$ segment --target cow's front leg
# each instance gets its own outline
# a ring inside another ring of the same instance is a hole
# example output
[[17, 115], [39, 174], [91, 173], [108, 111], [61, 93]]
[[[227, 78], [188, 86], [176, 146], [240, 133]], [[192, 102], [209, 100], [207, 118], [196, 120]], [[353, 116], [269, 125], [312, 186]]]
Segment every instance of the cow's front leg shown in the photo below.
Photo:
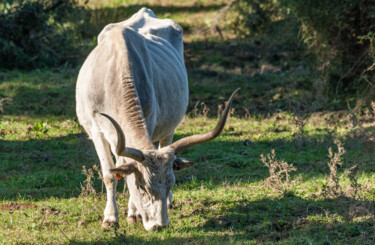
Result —
[[138, 214], [135, 206], [132, 200], [131, 196], [130, 195], [128, 206], [128, 212], [127, 223], [129, 224], [133, 224], [141, 221], [141, 219], [142, 219], [140, 214]]
[[107, 195], [107, 201], [106, 206], [104, 212], [104, 219], [102, 223], [102, 228], [117, 227], [118, 227], [119, 223], [118, 222], [118, 211], [116, 203], [116, 195], [117, 179], [114, 178], [112, 174], [104, 175], [103, 173], [104, 182], [106, 187]]
[[103, 176], [103, 181], [105, 185], [107, 194], [107, 201], [106, 206], [104, 212], [104, 219], [102, 223], [102, 228], [107, 228], [115, 226], [116, 228], [118, 225], [118, 211], [116, 203], [116, 195], [117, 179], [109, 171], [109, 169], [114, 168], [114, 165], [110, 150], [110, 146], [108, 142], [104, 138], [102, 134], [97, 132], [93, 130], [92, 137], [95, 146], [101, 165]]

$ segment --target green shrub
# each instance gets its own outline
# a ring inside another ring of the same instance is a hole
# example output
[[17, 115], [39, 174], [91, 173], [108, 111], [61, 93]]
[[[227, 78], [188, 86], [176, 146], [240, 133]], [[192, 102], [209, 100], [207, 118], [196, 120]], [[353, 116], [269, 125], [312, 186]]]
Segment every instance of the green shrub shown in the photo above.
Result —
[[365, 87], [363, 81], [369, 80], [369, 76], [374, 78], [374, 69], [370, 68], [375, 61], [373, 35], [375, 27], [375, 2], [371, 0], [307, 0], [303, 1], [295, 0], [283, 0], [285, 6], [291, 10], [298, 18], [301, 22], [302, 38], [308, 45], [317, 58], [318, 66], [325, 74], [329, 91], [336, 94], [346, 94], [356, 92]]
[[8, 69], [18, 68], [25, 69], [32, 69], [38, 67], [55, 67], [63, 64], [77, 57], [78, 47], [79, 43], [75, 40], [76, 38], [72, 32], [72, 27], [66, 24], [65, 16], [78, 5], [74, 0], [57, 0], [53, 1], [41, 0], [28, 1], [24, 0], [15, 1], [11, 0], [6, 0], [0, 10], [0, 67]]
[[284, 20], [288, 16], [286, 9], [282, 8], [279, 0], [235, 0], [231, 2], [230, 13], [227, 17], [227, 25], [228, 29], [233, 31], [238, 37], [242, 38], [246, 38], [252, 36], [256, 36], [265, 33], [273, 32], [276, 25], [271, 25], [276, 22]]

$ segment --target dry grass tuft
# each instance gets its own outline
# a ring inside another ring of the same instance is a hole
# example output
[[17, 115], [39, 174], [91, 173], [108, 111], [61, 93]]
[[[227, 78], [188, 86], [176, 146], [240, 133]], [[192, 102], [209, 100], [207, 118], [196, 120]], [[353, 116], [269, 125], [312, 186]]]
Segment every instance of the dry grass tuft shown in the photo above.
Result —
[[290, 186], [291, 182], [289, 172], [298, 170], [294, 167], [293, 168], [293, 163], [289, 165], [286, 161], [276, 159], [275, 151], [273, 148], [270, 153], [265, 156], [261, 153], [261, 160], [264, 164], [269, 170], [270, 175], [265, 181], [266, 186], [279, 193], [283, 193], [284, 195], [290, 190]]
[[346, 194], [347, 196], [351, 196], [354, 199], [359, 199], [359, 194], [361, 190], [361, 186], [358, 182], [358, 178], [357, 175], [358, 171], [358, 167], [359, 166], [355, 165], [345, 170], [344, 175], [348, 176], [349, 180], [350, 180], [350, 184], [346, 190]]
[[[329, 159], [328, 164], [330, 171], [330, 175], [328, 178], [328, 183], [325, 185], [323, 185], [322, 192], [323, 197], [328, 198], [349, 197], [356, 200], [361, 200], [360, 194], [369, 191], [370, 187], [366, 185], [362, 185], [358, 183], [358, 165], [354, 165], [347, 169], [345, 171], [341, 176], [338, 176], [337, 169], [343, 166], [343, 162], [342, 155], [345, 154], [345, 150], [339, 141], [336, 141], [337, 148], [337, 152], [335, 154], [330, 146], [328, 155]], [[346, 175], [349, 179], [349, 186], [344, 190], [340, 184], [340, 180], [344, 178]]]
[[342, 155], [346, 152], [342, 145], [340, 141], [336, 140], [335, 143], [337, 146], [337, 152], [334, 153], [331, 146], [328, 150], [329, 153], [328, 156], [330, 160], [327, 163], [328, 166], [330, 171], [330, 175], [328, 179], [328, 183], [324, 185], [323, 184], [322, 193], [323, 197], [328, 198], [333, 198], [345, 196], [341, 186], [339, 182], [340, 178], [338, 176], [337, 171], [338, 167], [342, 167], [343, 163], [342, 159]]
[[93, 168], [98, 174], [99, 178], [102, 182], [101, 191], [101, 193], [103, 193], [104, 185], [104, 179], [101, 171], [99, 166], [95, 164], [93, 167]]
[[4, 113], [4, 105], [5, 103], [9, 103], [13, 101], [13, 99], [9, 97], [5, 97], [7, 98], [1, 98], [0, 101], [0, 112], [3, 113]]
[[192, 112], [193, 117], [198, 117], [202, 116], [207, 117], [210, 110], [208, 106], [203, 102], [197, 101]]
[[81, 195], [83, 196], [87, 196], [90, 194], [95, 194], [97, 193], [93, 185], [94, 173], [93, 169], [92, 168], [86, 169], [86, 167], [84, 164], [83, 167], [82, 173], [86, 176], [86, 180], [84, 181], [84, 185], [81, 184]]

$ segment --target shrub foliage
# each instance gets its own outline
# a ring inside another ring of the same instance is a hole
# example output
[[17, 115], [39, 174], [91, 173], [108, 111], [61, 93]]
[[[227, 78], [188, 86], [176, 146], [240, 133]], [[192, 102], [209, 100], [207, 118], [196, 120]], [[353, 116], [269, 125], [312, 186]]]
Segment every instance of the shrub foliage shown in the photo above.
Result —
[[[298, 35], [306, 45], [313, 58], [311, 63], [326, 82], [328, 91], [332, 94], [351, 94], [365, 88], [369, 84], [373, 87], [372, 81], [374, 77], [375, 65], [375, 2], [371, 0], [308, 0], [304, 1], [296, 0], [233, 0], [231, 4], [231, 15], [227, 15], [227, 27], [240, 38], [249, 38], [265, 33], [273, 33], [280, 38], [286, 39], [290, 36]], [[290, 28], [281, 33], [274, 28], [283, 29], [278, 25], [270, 25], [283, 22]], [[295, 26], [299, 26], [299, 33], [295, 31]]]
[[374, 79], [374, 69], [371, 67], [375, 60], [374, 45], [373, 41], [375, 36], [375, 2], [371, 0], [344, 0], [340, 1], [322, 0], [308, 0], [304, 1], [292, 0], [284, 0], [285, 5], [296, 15], [301, 22], [302, 37], [316, 56], [320, 67], [327, 76], [328, 88], [332, 92], [337, 93], [351, 93], [357, 91], [363, 81], [368, 82], [372, 76]]
[[35, 0], [31, 1], [23, 0], [16, 1], [10, 0], [6, 0], [3, 5], [0, 14], [0, 67], [10, 69], [16, 68], [25, 69], [31, 69], [39, 67], [55, 67], [63, 64], [70, 59], [75, 57], [74, 53], [77, 52], [77, 44], [73, 38], [70, 28], [65, 25], [67, 15], [76, 5], [75, 0], [57, 0], [53, 1], [41, 0]]

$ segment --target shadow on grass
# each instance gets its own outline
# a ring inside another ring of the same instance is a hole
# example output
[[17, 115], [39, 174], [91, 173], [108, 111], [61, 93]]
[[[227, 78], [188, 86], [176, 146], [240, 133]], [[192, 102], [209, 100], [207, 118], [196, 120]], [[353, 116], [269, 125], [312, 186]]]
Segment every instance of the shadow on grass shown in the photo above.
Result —
[[[316, 133], [308, 136], [280, 138], [273, 140], [262, 140], [245, 145], [243, 141], [214, 141], [195, 147], [190, 148], [183, 153], [183, 157], [187, 158], [195, 162], [195, 167], [176, 173], [176, 189], [180, 184], [189, 186], [194, 176], [197, 187], [203, 184], [207, 188], [215, 189], [217, 184], [221, 184], [223, 181], [248, 183], [257, 182], [263, 180], [270, 176], [268, 170], [260, 160], [260, 154], [269, 154], [273, 148], [275, 150], [277, 159], [285, 161], [297, 168], [297, 171], [290, 173], [292, 178], [301, 175], [305, 181], [312, 179], [328, 177], [330, 171], [327, 164], [328, 160], [328, 148], [331, 147], [335, 151], [336, 147], [334, 141], [334, 137], [329, 134]], [[344, 147], [347, 151], [344, 156], [343, 167], [338, 170], [340, 174], [353, 165], [358, 165], [359, 169], [359, 173], [371, 173], [375, 171], [375, 154], [370, 150], [375, 146], [373, 142], [369, 142], [361, 138], [349, 138], [342, 141]], [[221, 137], [225, 137], [234, 134], [230, 131], [225, 131]], [[238, 137], [242, 135], [240, 131]], [[371, 130], [375, 130], [374, 126]]]
[[[375, 221], [367, 215], [373, 214], [374, 201], [362, 201], [346, 198], [338, 198], [330, 200], [308, 200], [289, 193], [284, 197], [272, 199], [268, 198], [252, 201], [245, 197], [239, 200], [204, 201], [202, 207], [189, 213], [182, 213], [177, 219], [187, 219], [198, 214], [205, 221], [198, 225], [192, 223], [190, 228], [181, 230], [173, 230], [173, 219], [171, 220], [172, 228], [166, 232], [164, 240], [143, 241], [127, 230], [129, 234], [116, 236], [102, 241], [95, 241], [96, 244], [149, 244], [160, 243], [175, 244], [200, 242], [215, 243], [224, 243], [230, 241], [279, 242], [298, 241], [302, 243], [327, 241], [335, 243], [346, 241], [363, 241], [363, 245], [372, 243]], [[32, 139], [24, 141], [1, 141], [0, 151], [6, 153], [1, 155], [0, 176], [0, 199], [4, 201], [16, 201], [20, 199], [41, 200], [51, 197], [66, 198], [77, 197], [80, 193], [80, 185], [86, 178], [81, 172], [83, 165], [90, 167], [98, 161], [93, 145], [84, 134], [71, 134], [71, 135], [44, 140]], [[253, 143], [249, 146], [244, 146], [241, 141], [224, 141], [220, 139], [191, 148], [182, 155], [197, 161], [195, 167], [176, 174], [177, 184], [174, 188], [199, 188], [202, 184], [206, 189], [217, 188], [227, 179], [232, 182], [240, 180], [243, 184], [268, 178], [268, 171], [259, 160], [260, 153], [268, 152], [273, 148], [287, 156], [289, 150], [298, 143], [280, 140]], [[298, 157], [312, 155], [311, 161], [320, 161], [326, 154], [326, 147], [323, 143], [312, 144], [312, 137]], [[323, 174], [327, 175], [329, 171], [322, 171], [322, 165], [299, 162], [297, 171], [310, 179]], [[324, 149], [324, 154], [320, 155], [309, 152], [317, 147]], [[180, 238], [170, 238], [175, 232], [186, 237]], [[250, 154], [245, 156], [238, 153], [244, 148]], [[98, 178], [94, 183], [98, 191], [101, 184]], [[185, 205], [183, 201], [175, 206], [175, 212], [179, 212], [179, 205]], [[191, 183], [191, 175], [196, 176], [197, 183]], [[221, 208], [215, 213], [215, 205], [220, 203]], [[73, 244], [90, 244], [76, 240]], [[222, 137], [228, 136], [231, 132], [226, 131]], [[187, 136], [179, 134], [176, 138]]]
[[[85, 134], [69, 134], [71, 135], [47, 139], [31, 139], [23, 141], [0, 141], [0, 150], [1, 154], [0, 161], [0, 200], [15, 200], [22, 198], [37, 200], [53, 197], [63, 197], [67, 198], [80, 195], [80, 185], [86, 179], [82, 172], [82, 165], [89, 167], [98, 163], [97, 157], [93, 146]], [[101, 184], [98, 179], [95, 185], [100, 186]]]
[[[265, 198], [254, 202], [245, 199], [238, 201], [225, 201], [225, 209], [220, 211], [225, 215], [217, 215], [213, 218], [211, 206], [216, 203], [207, 203], [205, 208], [199, 213], [206, 220], [204, 224], [180, 231], [171, 229], [172, 233], [176, 232], [180, 235], [189, 234], [187, 238], [168, 238], [168, 230], [163, 240], [143, 241], [131, 234], [122, 234], [109, 240], [94, 242], [98, 244], [120, 244], [124, 242], [132, 244], [150, 244], [161, 243], [165, 244], [206, 243], [221, 243], [250, 241], [257, 242], [298, 242], [302, 244], [327, 242], [326, 244], [346, 242], [353, 243], [370, 244], [375, 241], [373, 227], [375, 223], [373, 214], [374, 210], [374, 201], [360, 201], [347, 198], [340, 198], [314, 201], [301, 198], [289, 193], [289, 195], [280, 198], [272, 199]], [[200, 233], [212, 233], [216, 233], [212, 235], [203, 235]], [[182, 218], [197, 214], [185, 214]], [[75, 242], [79, 244], [89, 244], [84, 242]]]
[[[20, 197], [29, 197], [33, 199], [41, 199], [53, 196], [58, 197], [67, 197], [77, 196], [80, 192], [80, 185], [86, 179], [82, 172], [82, 166], [90, 167], [99, 163], [93, 144], [84, 133], [46, 139], [32, 139], [21, 141], [0, 141], [1, 162], [0, 169], [0, 199], [7, 200], [15, 200]], [[333, 145], [331, 138], [319, 140], [313, 137], [307, 137], [301, 147], [299, 140], [282, 140], [253, 142], [246, 147], [242, 141], [229, 141], [217, 140], [189, 148], [181, 156], [194, 161], [196, 166], [176, 173], [176, 188], [194, 188], [199, 187], [203, 184], [208, 189], [221, 185], [223, 181], [249, 183], [260, 181], [268, 177], [268, 170], [260, 160], [260, 154], [267, 154], [274, 148], [278, 158], [294, 164], [298, 171], [292, 173], [292, 177], [301, 174], [305, 180], [313, 178], [326, 176], [330, 173], [326, 163], [327, 148]], [[351, 143], [347, 140], [346, 144], [352, 144], [351, 152], [346, 154], [346, 162], [350, 163], [344, 165], [344, 169], [352, 165], [352, 161], [356, 163], [360, 162], [359, 172], [370, 172], [375, 171], [375, 167], [371, 162], [375, 158], [373, 153], [359, 155], [358, 151], [363, 151], [363, 142], [357, 141]], [[101, 185], [101, 181], [96, 178], [95, 183], [98, 190]], [[233, 132], [225, 131], [221, 137], [226, 137]], [[176, 135], [175, 140], [187, 135]]]

